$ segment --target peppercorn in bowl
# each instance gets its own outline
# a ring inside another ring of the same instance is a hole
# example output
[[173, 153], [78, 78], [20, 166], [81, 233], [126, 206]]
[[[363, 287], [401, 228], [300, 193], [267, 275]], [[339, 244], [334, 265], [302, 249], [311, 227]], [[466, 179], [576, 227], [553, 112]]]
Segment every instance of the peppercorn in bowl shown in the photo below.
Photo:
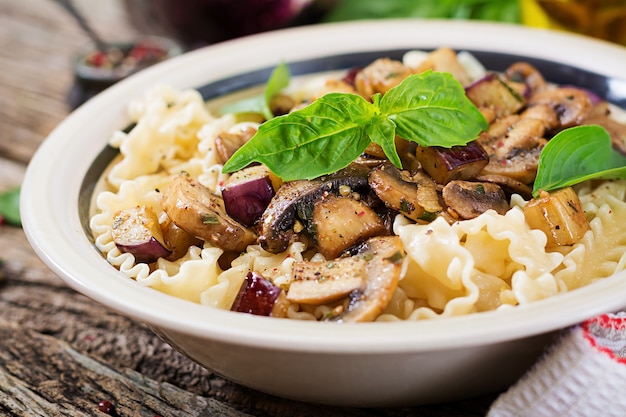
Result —
[[282, 397], [325, 404], [374, 407], [451, 401], [505, 389], [528, 369], [559, 330], [598, 314], [626, 306], [622, 223], [624, 219], [623, 140], [626, 81], [619, 79], [619, 63], [626, 58], [623, 48], [587, 38], [499, 24], [402, 20], [302, 27], [225, 42], [175, 57], [118, 83], [77, 110], [52, 133], [31, 161], [23, 188], [22, 211], [27, 236], [42, 259], [73, 288], [119, 312], [144, 323], [190, 358], [238, 383]]

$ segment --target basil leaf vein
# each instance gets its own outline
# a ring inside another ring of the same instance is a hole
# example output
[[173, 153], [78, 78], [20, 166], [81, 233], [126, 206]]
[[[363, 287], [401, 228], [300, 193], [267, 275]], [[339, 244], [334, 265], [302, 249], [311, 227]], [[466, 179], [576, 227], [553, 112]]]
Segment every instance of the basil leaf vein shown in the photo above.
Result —
[[540, 191], [551, 191], [576, 184], [591, 179], [611, 179], [626, 178], [626, 158], [613, 148], [610, 135], [606, 129], [598, 125], [584, 125], [566, 129], [560, 132], [547, 142], [540, 155], [537, 174], [533, 187], [533, 196], [537, 197]]

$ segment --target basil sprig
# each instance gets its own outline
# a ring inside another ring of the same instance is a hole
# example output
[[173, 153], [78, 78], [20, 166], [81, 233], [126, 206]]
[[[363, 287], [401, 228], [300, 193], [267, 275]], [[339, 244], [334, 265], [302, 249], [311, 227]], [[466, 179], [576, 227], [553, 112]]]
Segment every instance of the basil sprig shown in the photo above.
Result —
[[7, 190], [0, 192], [0, 219], [4, 219], [9, 224], [17, 226], [21, 226], [20, 211], [19, 212], [20, 186], [17, 186]]
[[291, 76], [290, 70], [288, 66], [285, 62], [280, 62], [272, 71], [265, 86], [263, 94], [240, 100], [224, 106], [219, 110], [224, 114], [231, 113], [235, 114], [242, 113], [261, 113], [266, 119], [270, 119], [274, 117], [270, 107], [271, 99], [289, 85]]
[[395, 147], [395, 135], [425, 146], [449, 147], [467, 144], [488, 127], [485, 118], [466, 96], [463, 87], [450, 73], [428, 71], [423, 73], [411, 75], [384, 95], [375, 94], [370, 102], [358, 95], [346, 93], [328, 93], [300, 110], [268, 120], [260, 126], [255, 136], [237, 151], [223, 167], [223, 172], [234, 172], [254, 162], [262, 163], [283, 180], [311, 179], [340, 170], [352, 162], [373, 142], [380, 145], [391, 162], [401, 168], [401, 162]]
[[551, 191], [593, 179], [611, 179], [626, 178], [626, 158], [613, 148], [610, 135], [606, 129], [597, 125], [584, 125], [566, 129], [554, 136], [544, 147], [540, 155], [537, 175], [533, 187], [533, 196], [538, 197], [540, 191]]

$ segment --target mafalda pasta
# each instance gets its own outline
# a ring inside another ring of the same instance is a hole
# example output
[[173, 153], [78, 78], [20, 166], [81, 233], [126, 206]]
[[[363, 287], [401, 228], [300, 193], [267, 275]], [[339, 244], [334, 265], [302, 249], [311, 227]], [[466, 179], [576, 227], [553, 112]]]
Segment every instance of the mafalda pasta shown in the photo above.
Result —
[[[275, 93], [264, 111], [222, 114], [207, 105], [197, 91], [159, 86], [128, 105], [133, 129], [114, 132], [109, 143], [121, 152], [104, 173], [96, 195], [90, 224], [96, 245], [112, 266], [142, 285], [210, 307], [292, 319], [344, 321], [388, 321], [432, 319], [510, 308], [570, 291], [621, 271], [626, 261], [626, 180], [590, 180], [546, 190], [532, 189], [540, 179], [539, 156], [556, 136], [578, 125], [600, 126], [613, 133], [623, 131], [610, 106], [581, 89], [547, 84], [539, 72], [527, 63], [513, 63], [502, 75], [488, 72], [470, 55], [443, 48], [430, 53], [411, 51], [403, 62], [382, 58], [361, 69], [344, 74], [322, 75]], [[285, 141], [285, 131], [321, 145], [304, 155], [289, 154], [266, 137]], [[410, 82], [423, 89], [406, 104], [398, 89]], [[336, 171], [314, 175], [317, 168], [342, 163]], [[264, 154], [281, 154], [280, 166]], [[386, 135], [391, 127], [393, 154]], [[466, 134], [464, 143], [453, 143]], [[332, 138], [321, 144], [323, 135]]]

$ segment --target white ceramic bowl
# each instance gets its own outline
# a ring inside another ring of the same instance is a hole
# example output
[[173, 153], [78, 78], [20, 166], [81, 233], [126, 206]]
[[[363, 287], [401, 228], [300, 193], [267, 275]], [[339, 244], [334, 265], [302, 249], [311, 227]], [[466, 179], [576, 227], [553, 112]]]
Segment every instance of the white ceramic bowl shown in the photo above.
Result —
[[119, 312], [147, 324], [184, 354], [235, 382], [282, 397], [327, 404], [357, 406], [391, 406], [455, 400], [503, 389], [529, 368], [556, 331], [595, 315], [626, 307], [626, 272], [578, 290], [514, 309], [432, 321], [341, 325], [281, 320], [211, 309], [143, 287], [112, 268], [94, 247], [86, 230], [86, 206], [92, 186], [109, 157], [102, 153], [112, 130], [126, 126], [125, 108], [130, 99], [139, 97], [159, 82], [178, 87], [201, 87], [206, 95], [219, 94], [240, 87], [265, 81], [270, 69], [285, 59], [296, 73], [366, 64], [373, 58], [417, 48], [428, 49], [444, 46], [475, 52], [479, 58], [497, 70], [520, 58], [534, 60], [550, 81], [587, 86], [626, 108], [626, 84], [619, 80], [626, 62], [626, 48], [572, 35], [487, 23], [398, 20], [313, 26], [274, 32], [222, 43], [179, 56], [122, 81], [79, 108], [50, 134], [31, 161], [23, 186], [21, 203], [24, 229], [35, 250], [45, 263], [74, 289]]

